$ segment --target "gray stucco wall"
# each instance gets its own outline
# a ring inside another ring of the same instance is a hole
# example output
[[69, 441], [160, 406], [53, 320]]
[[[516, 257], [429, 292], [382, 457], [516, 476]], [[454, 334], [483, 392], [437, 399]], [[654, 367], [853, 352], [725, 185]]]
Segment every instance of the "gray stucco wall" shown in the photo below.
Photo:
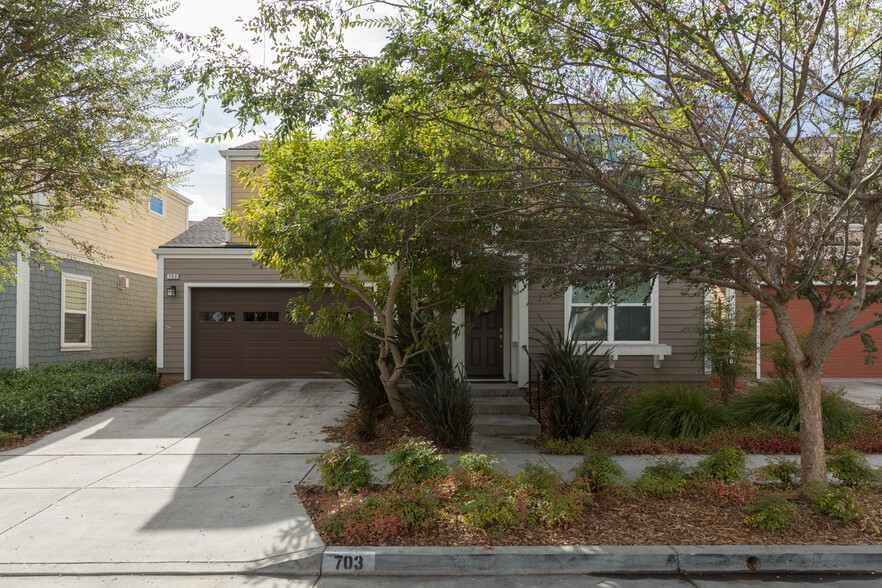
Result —
[[[79, 261], [63, 260], [57, 268], [31, 269], [30, 326], [30, 365], [57, 362], [70, 362], [109, 358], [144, 358], [155, 354], [156, 328], [156, 278], [113, 269], [103, 268]], [[92, 345], [90, 351], [61, 351], [61, 272], [92, 277]], [[119, 289], [117, 276], [121, 274], [127, 276], [130, 282], [129, 289]]]
[[5, 283], [1, 286], [4, 288], [0, 293], [0, 369], [7, 368], [15, 366], [16, 324], [16, 288], [15, 284], [9, 283]]

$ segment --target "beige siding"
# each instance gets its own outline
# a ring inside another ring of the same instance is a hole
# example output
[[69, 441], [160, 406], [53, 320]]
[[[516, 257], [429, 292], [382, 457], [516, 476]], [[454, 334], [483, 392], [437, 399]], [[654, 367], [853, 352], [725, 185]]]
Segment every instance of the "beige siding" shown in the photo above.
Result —
[[77, 221], [63, 224], [59, 228], [49, 227], [46, 231], [47, 248], [61, 255], [83, 259], [83, 252], [71, 240], [81, 241], [95, 247], [94, 261], [99, 264], [150, 276], [156, 276], [157, 264], [152, 249], [172, 239], [187, 229], [187, 206], [184, 202], [169, 194], [164, 194], [164, 217], [149, 212], [147, 199], [134, 202], [123, 202], [119, 204], [119, 215], [103, 219], [98, 214], [86, 213]]
[[[239, 178], [240, 170], [257, 169], [258, 174], [264, 173], [262, 168], [258, 168], [259, 162], [256, 160], [230, 160], [230, 196], [231, 210], [237, 213], [242, 211], [242, 203], [252, 197], [256, 192], [245, 185], [245, 182]], [[241, 236], [235, 233], [231, 235], [231, 243], [238, 244], [243, 244], [248, 242]]]
[[[686, 330], [698, 320], [697, 311], [703, 303], [703, 296], [694, 292], [683, 292], [683, 285], [678, 283], [668, 284], [662, 282], [659, 287], [659, 343], [672, 346], [672, 354], [662, 361], [659, 368], [654, 368], [652, 357], [621, 356], [614, 366], [633, 372], [637, 381], [697, 381], [706, 379], [703, 361], [692, 356], [698, 337], [696, 333]], [[564, 329], [565, 303], [565, 292], [557, 292], [531, 286], [529, 293], [530, 352], [536, 357], [541, 357], [541, 346], [537, 340], [537, 329], [543, 330], [549, 327]]]
[[158, 371], [166, 377], [182, 377], [184, 370], [184, 286], [189, 283], [278, 283], [282, 280], [275, 270], [261, 268], [248, 258], [211, 259], [189, 258], [164, 258], [164, 274], [179, 274], [179, 280], [168, 280], [163, 276], [163, 292], [169, 286], [175, 285], [178, 293], [174, 298], [164, 297], [163, 335], [164, 341], [164, 367]]

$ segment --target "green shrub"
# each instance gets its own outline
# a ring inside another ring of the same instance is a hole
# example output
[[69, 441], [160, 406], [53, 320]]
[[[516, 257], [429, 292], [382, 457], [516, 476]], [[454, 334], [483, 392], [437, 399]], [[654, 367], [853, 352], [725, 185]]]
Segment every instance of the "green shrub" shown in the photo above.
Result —
[[409, 369], [409, 377], [414, 387], [411, 393], [411, 398], [415, 411], [428, 428], [434, 441], [443, 447], [452, 448], [462, 448], [469, 447], [473, 431], [474, 403], [469, 382], [463, 373], [455, 371], [447, 347], [442, 346], [415, 357]]
[[543, 349], [542, 369], [550, 397], [551, 435], [555, 437], [587, 437], [604, 423], [610, 412], [628, 387], [613, 383], [629, 374], [609, 367], [609, 352], [598, 354], [600, 342], [583, 349], [580, 344], [568, 337], [559, 329], [549, 329], [542, 332], [541, 342]]
[[395, 537], [406, 531], [406, 525], [402, 516], [395, 512], [394, 506], [384, 494], [371, 492], [356, 494], [342, 492], [338, 497], [330, 502], [330, 508], [325, 507], [327, 514], [320, 518], [320, 522], [329, 533], [343, 537], [345, 541], [357, 544], [371, 544], [381, 540], [387, 540]]
[[[763, 353], [770, 361], [772, 365], [772, 375], [777, 378], [788, 379], [794, 379], [796, 376], [795, 368], [789, 359], [783, 342], [779, 339], [775, 339], [763, 345], [764, 348]], [[809, 336], [809, 332], [797, 333], [797, 340], [801, 347], [805, 349]]]
[[745, 513], [745, 521], [750, 525], [760, 529], [775, 531], [782, 531], [793, 527], [803, 522], [798, 506], [786, 494], [772, 493], [761, 496], [756, 500], [747, 504], [743, 507]]
[[559, 474], [552, 469], [532, 462], [527, 461], [521, 466], [521, 470], [518, 474], [516, 478], [517, 483], [532, 490], [541, 491], [547, 491], [558, 487], [562, 484], [562, 480]]
[[387, 406], [388, 401], [382, 381], [378, 363], [379, 355], [379, 348], [375, 343], [359, 347], [354, 347], [344, 352], [339, 360], [333, 362], [332, 373], [352, 387], [356, 392], [356, 407], [365, 409], [375, 415], [383, 408]]
[[36, 434], [66, 424], [83, 416], [159, 389], [159, 379], [154, 360], [99, 360], [66, 364], [49, 364], [28, 369], [9, 369], [0, 371], [0, 430], [24, 436]]
[[551, 454], [562, 455], [576, 455], [583, 454], [591, 450], [591, 444], [587, 438], [579, 437], [569, 437], [567, 438], [550, 438], [545, 441], [545, 447], [547, 452]]
[[880, 481], [879, 472], [873, 468], [863, 454], [855, 450], [844, 448], [838, 448], [830, 451], [827, 460], [827, 468], [843, 485], [850, 486], [877, 485]]
[[766, 465], [762, 466], [756, 470], [758, 478], [762, 481], [773, 482], [777, 482], [786, 486], [795, 486], [798, 482], [801, 476], [801, 469], [799, 463], [789, 459], [780, 457], [772, 460]]
[[840, 519], [847, 523], [857, 519], [862, 520], [868, 517], [867, 511], [857, 504], [854, 489], [846, 487], [839, 487], [823, 481], [817, 481], [809, 484], [802, 490], [803, 495], [809, 500], [815, 512], [827, 514]]
[[621, 481], [625, 476], [625, 471], [609, 454], [596, 451], [591, 451], [586, 453], [581, 463], [573, 469], [574, 483], [583, 486], [593, 493], [602, 490]]
[[429, 479], [443, 476], [448, 473], [449, 468], [444, 459], [438, 452], [436, 447], [429, 441], [421, 440], [408, 437], [402, 437], [391, 450], [387, 460], [392, 469], [388, 477], [397, 486], [412, 484], [419, 484]]
[[[741, 424], [757, 424], [771, 428], [778, 428], [791, 431], [797, 431], [799, 427], [799, 405], [796, 380], [787, 378], [774, 378], [757, 386], [747, 395], [734, 401], [729, 408], [734, 420]], [[853, 431], [862, 423], [862, 419], [855, 406], [838, 395], [824, 393], [821, 400], [824, 437], [836, 438]]]
[[694, 352], [695, 357], [709, 362], [712, 372], [719, 377], [723, 401], [726, 402], [735, 391], [737, 381], [739, 377], [750, 375], [752, 369], [748, 367], [748, 361], [756, 351], [755, 327], [756, 319], [755, 311], [738, 311], [733, 313], [726, 300], [714, 295], [710, 303], [701, 307], [700, 319], [692, 330], [698, 333], [700, 337]]
[[661, 458], [652, 465], [646, 467], [635, 483], [635, 489], [640, 492], [651, 496], [660, 497], [679, 495], [685, 492], [689, 470], [684, 462], [675, 458]]
[[358, 454], [355, 449], [347, 445], [342, 445], [327, 450], [318, 457], [308, 460], [307, 463], [315, 463], [319, 470], [323, 487], [328, 491], [338, 491], [345, 490], [354, 491], [372, 486], [373, 480], [373, 466], [365, 457]]
[[506, 481], [502, 483], [476, 488], [468, 499], [458, 503], [457, 507], [462, 516], [462, 521], [466, 526], [485, 530], [499, 536], [513, 527], [526, 524], [530, 519], [530, 510], [529, 503], [523, 503], [518, 500], [510, 481]]
[[496, 454], [488, 454], [473, 452], [461, 454], [456, 463], [456, 467], [469, 472], [482, 474], [488, 477], [494, 477], [499, 473], [495, 468], [500, 462]]
[[747, 455], [743, 450], [735, 448], [725, 448], [715, 452], [698, 463], [694, 471], [695, 477], [731, 482], [739, 481], [747, 476]]
[[670, 438], [704, 436], [713, 429], [726, 423], [726, 410], [721, 406], [709, 403], [705, 391], [699, 388], [674, 383], [666, 385], [657, 385], [638, 395], [622, 410], [623, 425], [631, 432]]
[[557, 491], [545, 492], [533, 498], [533, 510], [539, 522], [549, 527], [565, 527], [576, 519], [590, 503], [590, 494], [582, 489], [575, 487], [564, 487]]

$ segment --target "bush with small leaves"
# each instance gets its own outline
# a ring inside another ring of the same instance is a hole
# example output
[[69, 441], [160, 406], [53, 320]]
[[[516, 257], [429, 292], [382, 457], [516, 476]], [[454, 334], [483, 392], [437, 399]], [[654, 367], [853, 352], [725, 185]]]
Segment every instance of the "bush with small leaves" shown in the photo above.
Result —
[[438, 451], [434, 444], [429, 441], [402, 436], [391, 450], [387, 459], [392, 471], [387, 477], [396, 485], [419, 484], [429, 479], [443, 476], [448, 473], [449, 468], [442, 455]]
[[747, 455], [743, 450], [735, 448], [726, 448], [717, 451], [700, 461], [694, 471], [694, 477], [732, 482], [745, 478], [747, 474]]
[[373, 480], [373, 466], [365, 457], [358, 454], [354, 448], [344, 444], [330, 449], [313, 459], [307, 460], [307, 463], [315, 463], [319, 470], [323, 487], [328, 491], [338, 491], [345, 490], [354, 491], [372, 486]]
[[595, 451], [591, 451], [586, 453], [581, 463], [573, 469], [574, 479], [574, 484], [583, 487], [592, 492], [597, 492], [617, 483], [624, 479], [625, 473], [624, 469], [607, 453]]
[[854, 488], [836, 486], [827, 482], [817, 481], [809, 484], [802, 490], [803, 494], [810, 502], [814, 511], [832, 516], [848, 523], [854, 520], [861, 522], [861, 527], [872, 526], [878, 528], [878, 524], [871, 518], [866, 510], [857, 503]]
[[798, 525], [804, 522], [797, 504], [793, 502], [787, 494], [777, 493], [772, 493], [759, 496], [755, 501], [748, 503], [742, 507], [745, 513], [745, 521], [750, 525], [760, 529], [775, 531], [782, 531]]
[[651, 496], [660, 497], [679, 495], [684, 493], [686, 488], [688, 469], [684, 462], [675, 458], [662, 458], [652, 465], [646, 467], [635, 483], [635, 488], [640, 492]]
[[499, 472], [494, 467], [501, 463], [498, 457], [495, 453], [487, 454], [475, 452], [461, 454], [456, 463], [456, 468], [465, 470], [469, 472], [482, 474], [488, 477], [496, 476]]
[[773, 459], [767, 464], [756, 469], [757, 478], [761, 481], [766, 482], [776, 482], [789, 487], [795, 486], [798, 482], [801, 476], [801, 469], [799, 464], [795, 461], [782, 457], [778, 457]]
[[838, 448], [831, 450], [827, 458], [827, 468], [843, 485], [850, 486], [876, 485], [880, 483], [880, 474], [869, 463], [865, 455], [855, 450], [844, 448]]
[[529, 461], [521, 465], [521, 470], [516, 477], [517, 483], [533, 490], [544, 491], [553, 489], [559, 487], [563, 482], [561, 476], [554, 470]]

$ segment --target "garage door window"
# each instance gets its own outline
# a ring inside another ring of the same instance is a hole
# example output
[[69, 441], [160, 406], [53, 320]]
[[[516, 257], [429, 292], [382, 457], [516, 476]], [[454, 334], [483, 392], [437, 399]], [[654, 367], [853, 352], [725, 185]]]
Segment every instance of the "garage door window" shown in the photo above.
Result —
[[199, 313], [199, 318], [200, 322], [235, 322], [235, 312], [213, 311], [204, 311]]
[[279, 322], [279, 312], [243, 312], [243, 320], [246, 322]]

